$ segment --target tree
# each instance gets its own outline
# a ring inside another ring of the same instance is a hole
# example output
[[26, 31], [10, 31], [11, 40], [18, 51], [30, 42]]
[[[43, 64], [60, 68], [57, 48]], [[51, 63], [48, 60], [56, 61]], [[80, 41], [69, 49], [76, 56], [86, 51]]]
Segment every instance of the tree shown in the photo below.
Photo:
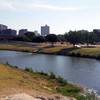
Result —
[[32, 41], [35, 36], [35, 33], [33, 32], [29, 32], [25, 33], [26, 34], [22, 37], [27, 41]]
[[56, 35], [54, 34], [50, 34], [45, 37], [48, 42], [51, 42], [52, 46], [54, 46], [54, 43], [58, 41], [58, 39]]
[[65, 41], [65, 36], [63, 35], [59, 35], [61, 34], [57, 35], [58, 39], [58, 41], [63, 42]]
[[66, 35], [65, 33], [65, 38], [66, 38], [68, 42], [72, 43], [74, 45], [78, 43], [79, 43], [80, 38], [79, 37], [79, 33], [78, 35], [77, 31], [69, 31]]
[[35, 36], [32, 41], [34, 42], [41, 43], [45, 42], [45, 40], [46, 42], [45, 37], [41, 36]]
[[97, 35], [95, 33], [86, 31], [87, 30], [81, 30], [79, 31], [70, 31], [64, 35], [67, 41], [73, 44], [73, 45], [81, 43], [82, 44], [86, 43], [88, 47], [88, 44], [92, 44], [96, 43], [97, 39]]

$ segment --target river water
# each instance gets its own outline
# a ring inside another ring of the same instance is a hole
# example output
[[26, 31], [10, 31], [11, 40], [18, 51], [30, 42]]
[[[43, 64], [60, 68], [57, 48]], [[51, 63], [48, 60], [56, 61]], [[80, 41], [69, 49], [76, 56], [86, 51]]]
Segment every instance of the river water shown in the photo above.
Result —
[[89, 88], [93, 88], [99, 91], [100, 93], [100, 61], [93, 59], [82, 58], [72, 57], [61, 56], [53, 55], [37, 54], [28, 53], [22, 52], [10, 51], [6, 51], [2, 50], [4, 51], [0, 51], [0, 63], [5, 63], [7, 62], [13, 65], [19, 66], [20, 68], [31, 67], [32, 67], [34, 71], [42, 71], [48, 73], [52, 72], [57, 75], [62, 77], [67, 80], [71, 82], [80, 84]]

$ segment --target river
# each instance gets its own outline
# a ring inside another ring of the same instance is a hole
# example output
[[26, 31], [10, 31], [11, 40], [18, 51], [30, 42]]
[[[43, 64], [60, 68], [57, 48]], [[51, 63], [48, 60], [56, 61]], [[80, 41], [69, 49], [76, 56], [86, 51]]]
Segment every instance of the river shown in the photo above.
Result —
[[0, 63], [4, 63], [8, 62], [9, 64], [19, 66], [20, 68], [31, 67], [32, 67], [34, 71], [42, 71], [48, 73], [52, 72], [57, 75], [62, 77], [67, 80], [71, 82], [80, 84], [89, 88], [93, 88], [99, 91], [100, 93], [100, 61], [93, 59], [82, 58], [72, 57], [61, 56], [53, 55], [37, 54], [28, 53], [22, 52], [10, 51], [6, 51], [2, 50], [4, 51], [0, 51]]

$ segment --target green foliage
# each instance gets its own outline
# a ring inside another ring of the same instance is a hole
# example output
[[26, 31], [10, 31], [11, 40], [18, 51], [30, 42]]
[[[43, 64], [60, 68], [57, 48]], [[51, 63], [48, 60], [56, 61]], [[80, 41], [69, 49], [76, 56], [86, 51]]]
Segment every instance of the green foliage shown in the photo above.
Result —
[[36, 72], [39, 74], [44, 76], [48, 76], [48, 74], [43, 72], [44, 71], [40, 72]]
[[75, 98], [77, 98], [77, 100], [96, 100], [95, 95], [93, 94], [88, 93], [85, 95], [81, 95]]
[[[77, 94], [81, 92], [80, 88], [77, 87], [71, 84], [68, 84], [66, 80], [65, 80], [59, 76], [60, 77], [56, 77], [56, 75], [53, 75], [55, 74], [51, 72], [50, 74], [47, 74], [43, 72], [33, 72], [32, 68], [25, 68], [25, 71], [39, 75], [37, 74], [41, 75], [45, 76], [43, 77], [50, 80], [50, 83], [52, 81], [57, 82], [57, 87], [55, 89], [56, 92], [66, 96], [71, 96], [75, 97], [79, 95]], [[80, 98], [79, 100], [81, 100]]]
[[[93, 32], [89, 32], [85, 30], [81, 30], [79, 31], [69, 31], [68, 33], [64, 33], [66, 34], [64, 35], [67, 41], [73, 44], [73, 45], [81, 43], [84, 44], [86, 43], [88, 46], [89, 42], [91, 44], [95, 44], [97, 41], [97, 35]], [[99, 41], [100, 41], [100, 40], [99, 39]]]
[[46, 41], [45, 38], [46, 37], [40, 36], [34, 36], [32, 42], [41, 43], [42, 43]]
[[29, 32], [25, 33], [25, 35], [23, 37], [25, 41], [32, 41], [35, 36], [35, 33], [33, 32]]
[[54, 73], [51, 72], [49, 76], [50, 79], [56, 79], [56, 75], [55, 77]]
[[65, 86], [67, 83], [68, 82], [59, 76], [57, 79], [57, 81], [61, 86]]
[[86, 100], [86, 97], [82, 95], [77, 97], [76, 96], [77, 100]]
[[74, 96], [75, 98], [76, 94], [78, 94], [81, 90], [80, 89], [69, 85], [70, 86], [64, 86], [56, 88], [57, 92], [62, 94], [66, 96]]
[[62, 42], [66, 41], [65, 36], [63, 35], [59, 35], [61, 34], [57, 35], [58, 39], [58, 41]]
[[26, 67], [25, 70], [26, 71], [32, 73], [34, 72], [32, 68], [30, 68]]
[[52, 47], [53, 46], [55, 46], [53, 44], [55, 44], [53, 43], [58, 41], [58, 37], [54, 34], [50, 34], [45, 37], [47, 41], [52, 43]]

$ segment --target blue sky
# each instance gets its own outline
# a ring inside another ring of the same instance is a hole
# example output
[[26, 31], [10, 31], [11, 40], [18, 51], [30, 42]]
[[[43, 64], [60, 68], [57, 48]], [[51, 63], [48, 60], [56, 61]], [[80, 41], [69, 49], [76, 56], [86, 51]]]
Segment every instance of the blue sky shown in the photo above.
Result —
[[51, 29], [51, 33], [60, 34], [62, 34], [67, 31], [72, 30], [78, 30], [85, 29], [90, 31], [95, 28], [98, 29], [100, 28], [100, 0], [0, 0], [0, 22], [1, 24], [5, 24], [9, 26], [9, 28], [17, 29], [18, 30], [24, 28], [26, 28], [30, 30], [31, 31], [38, 30], [40, 33], [40, 26], [43, 25], [47, 24], [49, 25]]

